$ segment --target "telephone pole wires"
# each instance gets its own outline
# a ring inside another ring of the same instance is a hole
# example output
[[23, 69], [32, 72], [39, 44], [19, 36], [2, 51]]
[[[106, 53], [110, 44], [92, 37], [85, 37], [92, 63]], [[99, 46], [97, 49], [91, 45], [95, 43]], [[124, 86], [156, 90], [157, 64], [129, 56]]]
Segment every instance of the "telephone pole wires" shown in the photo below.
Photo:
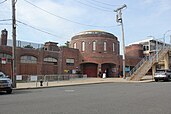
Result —
[[123, 55], [123, 78], [125, 79], [126, 78], [125, 69], [125, 46], [124, 33], [123, 21], [122, 16], [122, 9], [126, 8], [127, 7], [125, 3], [123, 6], [118, 8], [115, 10], [113, 11], [117, 13], [116, 16], [116, 22], [120, 24], [121, 24], [122, 37], [122, 41]]
[[15, 7], [17, 0], [12, 0], [12, 36], [13, 40], [12, 55], [12, 76], [13, 86], [16, 87], [16, 12], [14, 11], [16, 11]]

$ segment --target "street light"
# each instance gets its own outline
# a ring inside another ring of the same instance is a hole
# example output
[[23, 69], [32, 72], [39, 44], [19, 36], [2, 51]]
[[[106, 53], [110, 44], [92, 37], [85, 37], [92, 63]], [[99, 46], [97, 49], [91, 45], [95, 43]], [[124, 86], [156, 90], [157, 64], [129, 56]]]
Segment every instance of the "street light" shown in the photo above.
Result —
[[171, 31], [171, 30], [167, 30], [164, 34], [163, 36], [164, 42], [164, 47], [165, 45], [165, 38], [167, 33]]

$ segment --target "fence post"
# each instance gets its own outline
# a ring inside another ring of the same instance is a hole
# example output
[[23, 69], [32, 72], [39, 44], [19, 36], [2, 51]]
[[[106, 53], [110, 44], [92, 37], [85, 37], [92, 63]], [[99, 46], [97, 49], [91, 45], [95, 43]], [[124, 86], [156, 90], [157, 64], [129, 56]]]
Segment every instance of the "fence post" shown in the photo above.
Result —
[[37, 82], [39, 81], [36, 81], [36, 88], [37, 86]]

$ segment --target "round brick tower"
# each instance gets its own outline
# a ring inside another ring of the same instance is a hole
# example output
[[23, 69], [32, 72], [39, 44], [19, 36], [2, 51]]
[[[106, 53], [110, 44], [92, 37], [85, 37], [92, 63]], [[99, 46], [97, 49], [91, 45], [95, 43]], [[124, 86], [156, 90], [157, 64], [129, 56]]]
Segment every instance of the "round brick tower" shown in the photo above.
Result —
[[130, 57], [139, 58], [143, 58], [144, 54], [143, 53], [143, 45], [141, 44], [133, 44], [126, 47], [126, 54], [125, 52], [126, 56]]
[[131, 69], [138, 64], [139, 60], [140, 62], [144, 56], [143, 51], [143, 45], [141, 44], [133, 44], [126, 47], [126, 54], [125, 52], [126, 58], [126, 66], [130, 66]]
[[83, 73], [88, 75], [88, 77], [97, 77], [99, 73], [106, 73], [107, 77], [113, 77], [117, 75], [119, 70], [120, 70], [122, 64], [121, 61], [122, 60], [120, 55], [119, 54], [119, 42], [117, 38], [117, 37], [110, 33], [102, 31], [83, 31], [85, 32], [81, 32], [72, 37], [70, 47], [72, 48], [79, 49], [79, 50], [81, 54], [81, 62], [80, 67]]

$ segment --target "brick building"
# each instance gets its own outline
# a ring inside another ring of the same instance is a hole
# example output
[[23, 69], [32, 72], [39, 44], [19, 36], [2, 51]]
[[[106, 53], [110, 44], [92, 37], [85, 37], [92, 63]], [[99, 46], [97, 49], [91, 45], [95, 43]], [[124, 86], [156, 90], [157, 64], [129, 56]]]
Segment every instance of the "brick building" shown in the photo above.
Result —
[[138, 64], [139, 60], [140, 62], [144, 56], [143, 51], [143, 45], [141, 44], [131, 44], [133, 45], [126, 46], [125, 52], [126, 58], [125, 60], [126, 64], [126, 68], [131, 69]]
[[101, 71], [101, 73], [106, 72], [107, 76], [108, 77], [112, 77], [117, 76], [118, 72], [121, 72], [122, 68], [122, 56], [120, 55], [119, 46], [119, 42], [116, 36], [113, 35], [113, 34], [102, 31], [83, 31], [85, 32], [81, 32], [76, 35], [72, 37], [71, 42], [71, 48], [79, 49], [81, 55], [80, 60], [81, 58], [80, 67], [81, 71], [91, 77], [96, 77]]
[[[52, 42], [46, 42], [42, 48], [35, 48], [30, 45], [27, 45], [23, 47], [17, 47], [16, 50], [16, 56], [17, 70], [17, 75], [46, 75], [55, 74], [76, 73], [77, 70], [78, 71], [83, 74], [87, 74], [88, 77], [97, 77], [100, 72], [102, 73], [106, 71], [107, 77], [114, 77], [118, 75], [118, 72], [122, 72], [122, 56], [120, 55], [119, 42], [117, 38], [117, 37], [110, 33], [102, 31], [85, 31], [77, 34], [77, 35], [73, 36], [70, 43], [70, 47], [60, 47], [59, 48], [58, 43]], [[2, 30], [1, 34], [0, 57], [0, 71], [1, 71], [9, 75], [13, 74], [12, 73], [12, 47], [7, 45], [7, 41], [8, 33], [6, 30]]]
[[[16, 55], [17, 71], [17, 75], [38, 75], [55, 74], [66, 73], [65, 70], [69, 71], [77, 68], [79, 64], [79, 51], [78, 49], [74, 49], [62, 47], [58, 47], [56, 42], [46, 42], [43, 48], [34, 48], [30, 45], [28, 45], [24, 47], [17, 47], [16, 50]], [[12, 75], [12, 48], [11, 46], [7, 46], [7, 39], [8, 33], [6, 30], [2, 30], [1, 35], [0, 55], [0, 71], [1, 71], [9, 75]], [[69, 63], [73, 61], [71, 60], [74, 60], [74, 63]]]

